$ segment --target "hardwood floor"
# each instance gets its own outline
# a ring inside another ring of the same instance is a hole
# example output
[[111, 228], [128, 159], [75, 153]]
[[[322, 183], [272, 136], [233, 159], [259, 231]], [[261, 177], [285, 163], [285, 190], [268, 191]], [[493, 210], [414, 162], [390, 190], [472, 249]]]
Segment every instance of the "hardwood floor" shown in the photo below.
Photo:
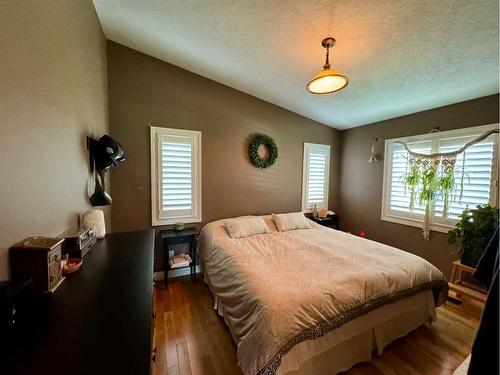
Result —
[[[199, 374], [236, 375], [241, 374], [236, 362], [236, 349], [230, 334], [223, 320], [214, 312], [212, 297], [203, 281], [192, 282], [188, 276], [170, 280], [167, 290], [155, 289], [155, 335], [154, 340], [157, 350], [156, 361], [153, 365], [153, 375], [173, 374], [178, 375]], [[469, 354], [480, 314], [480, 306], [467, 302], [460, 305], [449, 302], [437, 310], [438, 320], [430, 326], [425, 324], [405, 337], [397, 340], [386, 347], [382, 356], [378, 357], [374, 356], [371, 362], [359, 364], [344, 374], [349, 375], [386, 374], [395, 375], [403, 374], [408, 375], [413, 374], [440, 375], [451, 374], [454, 370]]]

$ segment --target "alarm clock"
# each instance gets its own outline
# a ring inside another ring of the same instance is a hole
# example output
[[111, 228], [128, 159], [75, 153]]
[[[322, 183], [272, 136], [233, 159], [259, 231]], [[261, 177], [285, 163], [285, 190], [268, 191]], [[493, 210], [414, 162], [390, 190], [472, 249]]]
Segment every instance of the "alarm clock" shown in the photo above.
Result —
[[69, 258], [83, 258], [92, 248], [95, 244], [97, 240], [96, 232], [93, 225], [87, 228], [73, 228], [67, 231], [60, 235], [60, 237], [65, 239], [62, 245], [62, 254], [65, 255], [67, 254]]

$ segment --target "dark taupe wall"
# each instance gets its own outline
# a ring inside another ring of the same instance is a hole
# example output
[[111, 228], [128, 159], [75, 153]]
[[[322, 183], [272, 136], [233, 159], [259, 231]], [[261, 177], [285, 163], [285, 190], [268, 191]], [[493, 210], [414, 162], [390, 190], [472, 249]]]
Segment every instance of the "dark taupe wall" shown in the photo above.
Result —
[[382, 187], [384, 161], [369, 166], [368, 161], [372, 138], [378, 138], [378, 153], [383, 155], [385, 139], [428, 133], [434, 127], [439, 126], [441, 131], [499, 122], [499, 95], [490, 96], [401, 117], [347, 130], [341, 132], [341, 163], [339, 208], [342, 230], [358, 233], [362, 230], [366, 232], [368, 238], [388, 244], [409, 251], [425, 258], [441, 269], [449, 278], [451, 269], [451, 262], [457, 259], [455, 245], [448, 245], [446, 233], [432, 232], [430, 241], [423, 240], [421, 228], [381, 221]]
[[89, 207], [87, 196], [88, 166], [85, 142], [85, 135], [101, 135], [107, 131], [107, 92], [105, 39], [91, 0], [66, 0], [40, 1], [34, 0], [12, 1], [0, 1], [0, 167], [0, 280], [8, 278], [7, 250], [10, 245], [30, 235], [57, 235], [77, 223], [77, 214]]
[[[151, 224], [149, 125], [202, 131], [202, 180], [203, 222], [246, 214], [267, 214], [273, 212], [297, 211], [301, 209], [302, 153], [304, 142], [324, 143], [332, 146], [329, 202], [331, 208], [336, 209], [338, 193], [339, 132], [333, 129], [261, 100], [118, 44], [108, 41], [108, 72], [110, 133], [123, 144], [127, 152], [127, 161], [112, 173], [111, 181], [113, 230], [120, 231], [149, 228]], [[247, 147], [251, 135], [258, 131], [274, 137], [279, 149], [279, 156], [275, 165], [265, 170], [256, 169], [248, 162]]]

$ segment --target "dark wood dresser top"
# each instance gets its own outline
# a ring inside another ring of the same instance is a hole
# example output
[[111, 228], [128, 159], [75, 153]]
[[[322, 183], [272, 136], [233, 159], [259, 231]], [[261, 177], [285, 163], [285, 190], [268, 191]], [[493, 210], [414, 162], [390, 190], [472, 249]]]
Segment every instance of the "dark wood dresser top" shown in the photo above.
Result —
[[19, 332], [7, 343], [0, 359], [0, 374], [137, 374], [146, 375], [150, 372], [152, 326], [154, 231], [142, 231], [110, 234], [98, 242], [84, 259], [84, 264], [81, 270], [67, 278], [37, 313], [27, 332]]

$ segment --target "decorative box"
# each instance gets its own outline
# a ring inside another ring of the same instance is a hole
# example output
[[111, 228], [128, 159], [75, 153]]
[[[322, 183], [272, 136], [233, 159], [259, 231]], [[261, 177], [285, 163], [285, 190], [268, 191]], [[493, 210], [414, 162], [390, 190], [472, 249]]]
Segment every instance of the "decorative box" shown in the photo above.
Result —
[[11, 271], [11, 280], [14, 285], [20, 285], [31, 279], [32, 281], [33, 293], [40, 294], [54, 291], [63, 281], [61, 262], [61, 245], [65, 239], [42, 237], [37, 236], [28, 238], [18, 243], [11, 247], [9, 252]]

